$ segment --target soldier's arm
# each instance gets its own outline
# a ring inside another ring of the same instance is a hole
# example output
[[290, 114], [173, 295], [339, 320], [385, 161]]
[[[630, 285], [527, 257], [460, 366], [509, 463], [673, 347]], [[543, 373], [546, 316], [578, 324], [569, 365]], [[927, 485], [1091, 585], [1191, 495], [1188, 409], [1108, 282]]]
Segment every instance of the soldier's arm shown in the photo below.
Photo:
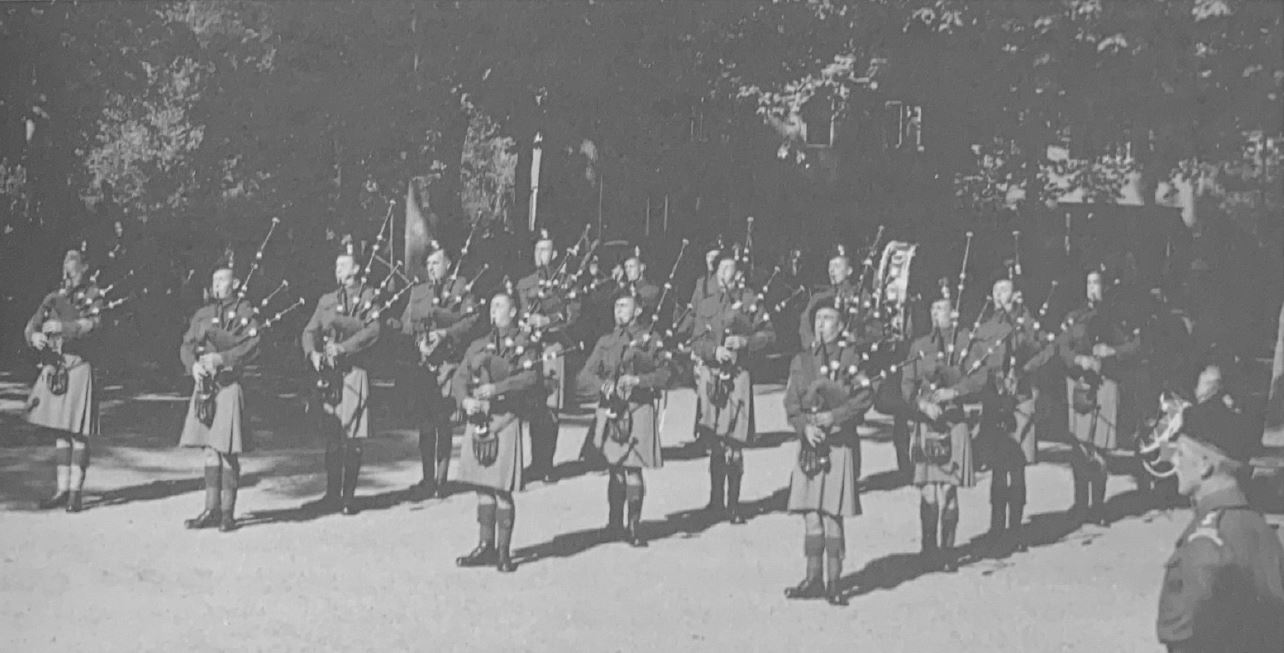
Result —
[[654, 367], [649, 371], [637, 374], [639, 379], [638, 387], [656, 389], [662, 389], [668, 386], [671, 375], [671, 369], [659, 351], [658, 343], [652, 339], [644, 354]]
[[1074, 341], [1076, 337], [1075, 331], [1079, 328], [1074, 321], [1078, 316], [1074, 313], [1066, 317], [1066, 322], [1063, 326], [1062, 333], [1057, 339], [1056, 344], [1058, 356], [1062, 359], [1063, 364], [1068, 368], [1075, 368], [1075, 359], [1079, 353], [1076, 350]]
[[[232, 369], [239, 369], [242, 365], [252, 361], [257, 354], [261, 338], [258, 334], [252, 337], [242, 336], [240, 341], [234, 346], [220, 353], [225, 368]], [[249, 322], [243, 332], [249, 332], [253, 329], [256, 334], [260, 323], [254, 316], [251, 305], [246, 302], [241, 302], [238, 307], [238, 320], [249, 318]]]
[[[986, 355], [992, 342], [975, 343], [971, 352], [966, 352], [959, 363], [962, 375], [958, 382], [951, 386], [957, 393], [960, 398], [976, 394], [984, 390], [990, 374], [992, 370], [1001, 368], [1002, 356], [1001, 347], [994, 352]], [[961, 339], [965, 342], [971, 339], [966, 330], [961, 333]]]
[[507, 377], [494, 383], [496, 395], [501, 395], [528, 390], [536, 386], [540, 379], [541, 373], [537, 365], [529, 369], [519, 368]]
[[412, 322], [412, 314], [414, 306], [416, 302], [415, 291], [411, 289], [409, 301], [408, 300], [400, 318], [401, 329], [401, 333], [407, 336], [414, 335], [414, 325]]
[[775, 329], [764, 307], [760, 307], [753, 317], [755, 321], [754, 332], [747, 339], [747, 348], [750, 353], [757, 353], [774, 344], [776, 338]]
[[29, 343], [33, 335], [41, 330], [50, 301], [48, 296], [42, 300], [42, 301], [27, 323], [24, 330], [25, 340]]
[[802, 398], [807, 381], [803, 378], [802, 359], [803, 354], [796, 354], [791, 361], [789, 375], [784, 395], [784, 405], [788, 422], [797, 433], [801, 434], [806, 424], [806, 417], [803, 411]]
[[451, 393], [454, 397], [457, 403], [461, 403], [464, 399], [468, 397], [469, 367], [472, 359], [484, 345], [484, 341], [479, 339], [470, 344], [465, 353], [460, 364], [455, 370], [451, 379]]
[[86, 337], [96, 329], [101, 322], [100, 312], [104, 305], [103, 296], [95, 287], [87, 291], [91, 298], [88, 308], [78, 319], [61, 321], [62, 327], [62, 335], [65, 340], [74, 340]]
[[318, 301], [313, 313], [305, 327], [301, 335], [301, 345], [303, 353], [308, 356], [318, 351], [316, 344], [319, 338], [321, 330], [321, 316], [324, 305], [324, 301]]
[[1176, 568], [1169, 569], [1170, 576], [1165, 579], [1158, 620], [1158, 633], [1160, 641], [1179, 650], [1217, 650], [1212, 635], [1216, 633], [1225, 614], [1220, 609], [1217, 593], [1226, 565], [1220, 545], [1213, 538], [1191, 535], [1177, 555]]
[[[866, 386], [852, 389], [844, 402], [832, 411], [835, 424], [844, 424], [854, 421], [859, 424], [874, 403], [874, 387]], [[848, 347], [842, 360], [844, 364], [849, 366], [858, 364], [859, 360], [855, 349]]]
[[[352, 354], [363, 352], [373, 346], [378, 340], [381, 328], [379, 320], [370, 320], [351, 336], [339, 343], [345, 352]], [[363, 302], [375, 300], [373, 291], [368, 290], [363, 294]]]
[[180, 344], [179, 351], [179, 355], [185, 370], [190, 370], [197, 361], [196, 349], [198, 336], [198, 320], [194, 314]]
[[1140, 356], [1141, 351], [1142, 341], [1139, 330], [1135, 329], [1125, 331], [1122, 327], [1117, 325], [1116, 328], [1118, 335], [1116, 340], [1119, 344], [1114, 347], [1116, 360], [1122, 363], [1130, 362]]
[[608, 380], [600, 372], [603, 354], [603, 342], [608, 336], [602, 336], [596, 343], [592, 351], [583, 366], [577, 378], [577, 397], [587, 400], [597, 396], [602, 384]]

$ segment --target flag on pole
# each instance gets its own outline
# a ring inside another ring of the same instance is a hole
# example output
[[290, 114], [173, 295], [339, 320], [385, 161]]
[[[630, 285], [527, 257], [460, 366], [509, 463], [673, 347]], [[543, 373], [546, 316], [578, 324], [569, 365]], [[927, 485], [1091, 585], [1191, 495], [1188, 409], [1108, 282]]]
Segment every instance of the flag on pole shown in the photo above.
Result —
[[413, 179], [408, 184], [408, 188], [406, 200], [406, 213], [404, 231], [405, 265], [407, 276], [414, 277], [426, 278], [425, 258], [429, 242], [434, 239], [431, 213], [426, 217], [421, 210]]

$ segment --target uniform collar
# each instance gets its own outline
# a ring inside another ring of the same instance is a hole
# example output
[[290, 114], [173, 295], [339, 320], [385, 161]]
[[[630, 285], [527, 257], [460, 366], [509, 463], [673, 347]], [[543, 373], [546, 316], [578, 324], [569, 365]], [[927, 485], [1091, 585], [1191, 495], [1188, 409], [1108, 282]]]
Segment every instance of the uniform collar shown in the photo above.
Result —
[[1248, 503], [1243, 491], [1236, 485], [1213, 493], [1196, 503], [1196, 518], [1199, 519], [1211, 512], [1225, 509], [1246, 508]]

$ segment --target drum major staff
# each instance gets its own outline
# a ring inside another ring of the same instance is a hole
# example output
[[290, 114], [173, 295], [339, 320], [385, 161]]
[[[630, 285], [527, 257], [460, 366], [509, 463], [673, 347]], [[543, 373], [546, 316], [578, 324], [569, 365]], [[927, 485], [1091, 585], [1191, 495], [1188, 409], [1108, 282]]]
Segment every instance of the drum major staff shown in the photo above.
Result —
[[89, 359], [90, 337], [99, 326], [103, 298], [98, 288], [89, 277], [87, 265], [81, 252], [73, 249], [64, 256], [61, 288], [45, 296], [25, 327], [25, 339], [37, 351], [41, 361], [40, 373], [32, 388], [28, 404], [27, 420], [32, 424], [56, 430], [58, 434], [55, 443], [56, 494], [38, 504], [42, 510], [65, 506], [68, 513], [81, 511], [83, 486], [89, 463], [89, 439], [99, 434], [98, 407], [92, 364]]

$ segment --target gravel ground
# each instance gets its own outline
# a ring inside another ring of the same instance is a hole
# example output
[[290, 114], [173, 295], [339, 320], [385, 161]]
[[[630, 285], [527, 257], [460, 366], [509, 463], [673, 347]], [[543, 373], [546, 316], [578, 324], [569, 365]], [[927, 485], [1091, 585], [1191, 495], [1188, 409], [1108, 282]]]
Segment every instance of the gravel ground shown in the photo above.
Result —
[[[638, 550], [621, 543], [599, 543], [595, 532], [605, 521], [605, 477], [577, 471], [554, 485], [535, 484], [519, 495], [514, 549], [521, 566], [514, 575], [455, 567], [453, 560], [476, 543], [474, 499], [463, 490], [444, 500], [412, 503], [400, 492], [420, 475], [410, 430], [392, 430], [371, 444], [359, 491], [366, 508], [357, 516], [309, 516], [296, 509], [322, 489], [320, 450], [304, 437], [266, 437], [263, 449], [246, 457], [239, 511], [246, 524], [236, 534], [185, 531], [181, 522], [201, 509], [200, 453], [174, 449], [184, 399], [166, 395], [126, 397], [105, 406], [105, 426], [115, 436], [98, 445], [86, 489], [88, 510], [76, 515], [30, 511], [30, 504], [50, 490], [49, 452], [29, 434], [19, 437], [14, 412], [22, 388], [0, 384], [0, 409], [8, 411], [0, 460], [0, 649], [9, 651], [340, 650], [612, 651], [691, 650], [783, 651], [800, 649], [880, 651], [1156, 651], [1153, 622], [1161, 566], [1189, 515], [1187, 510], [1149, 510], [1127, 475], [1110, 479], [1111, 505], [1119, 520], [1111, 528], [1073, 527], [1061, 517], [1072, 496], [1071, 476], [1058, 446], [1044, 446], [1048, 462], [1029, 468], [1031, 551], [1000, 559], [975, 556], [956, 574], [924, 573], [914, 560], [918, 545], [917, 494], [886, 473], [895, 466], [885, 420], [871, 422], [864, 447], [865, 515], [847, 521], [849, 607], [784, 600], [782, 590], [802, 577], [802, 520], [783, 512], [785, 489], [797, 449], [786, 437], [779, 387], [760, 387], [757, 420], [766, 444], [747, 453], [743, 500], [755, 513], [746, 526], [711, 523], [695, 511], [707, 500], [706, 460], [683, 454], [693, 413], [690, 391], [671, 392], [663, 433], [669, 459], [662, 469], [647, 473], [646, 529], [652, 546]], [[988, 477], [962, 495], [961, 543], [988, 527]], [[584, 436], [586, 417], [570, 417], [562, 429], [557, 460], [573, 460]]]

